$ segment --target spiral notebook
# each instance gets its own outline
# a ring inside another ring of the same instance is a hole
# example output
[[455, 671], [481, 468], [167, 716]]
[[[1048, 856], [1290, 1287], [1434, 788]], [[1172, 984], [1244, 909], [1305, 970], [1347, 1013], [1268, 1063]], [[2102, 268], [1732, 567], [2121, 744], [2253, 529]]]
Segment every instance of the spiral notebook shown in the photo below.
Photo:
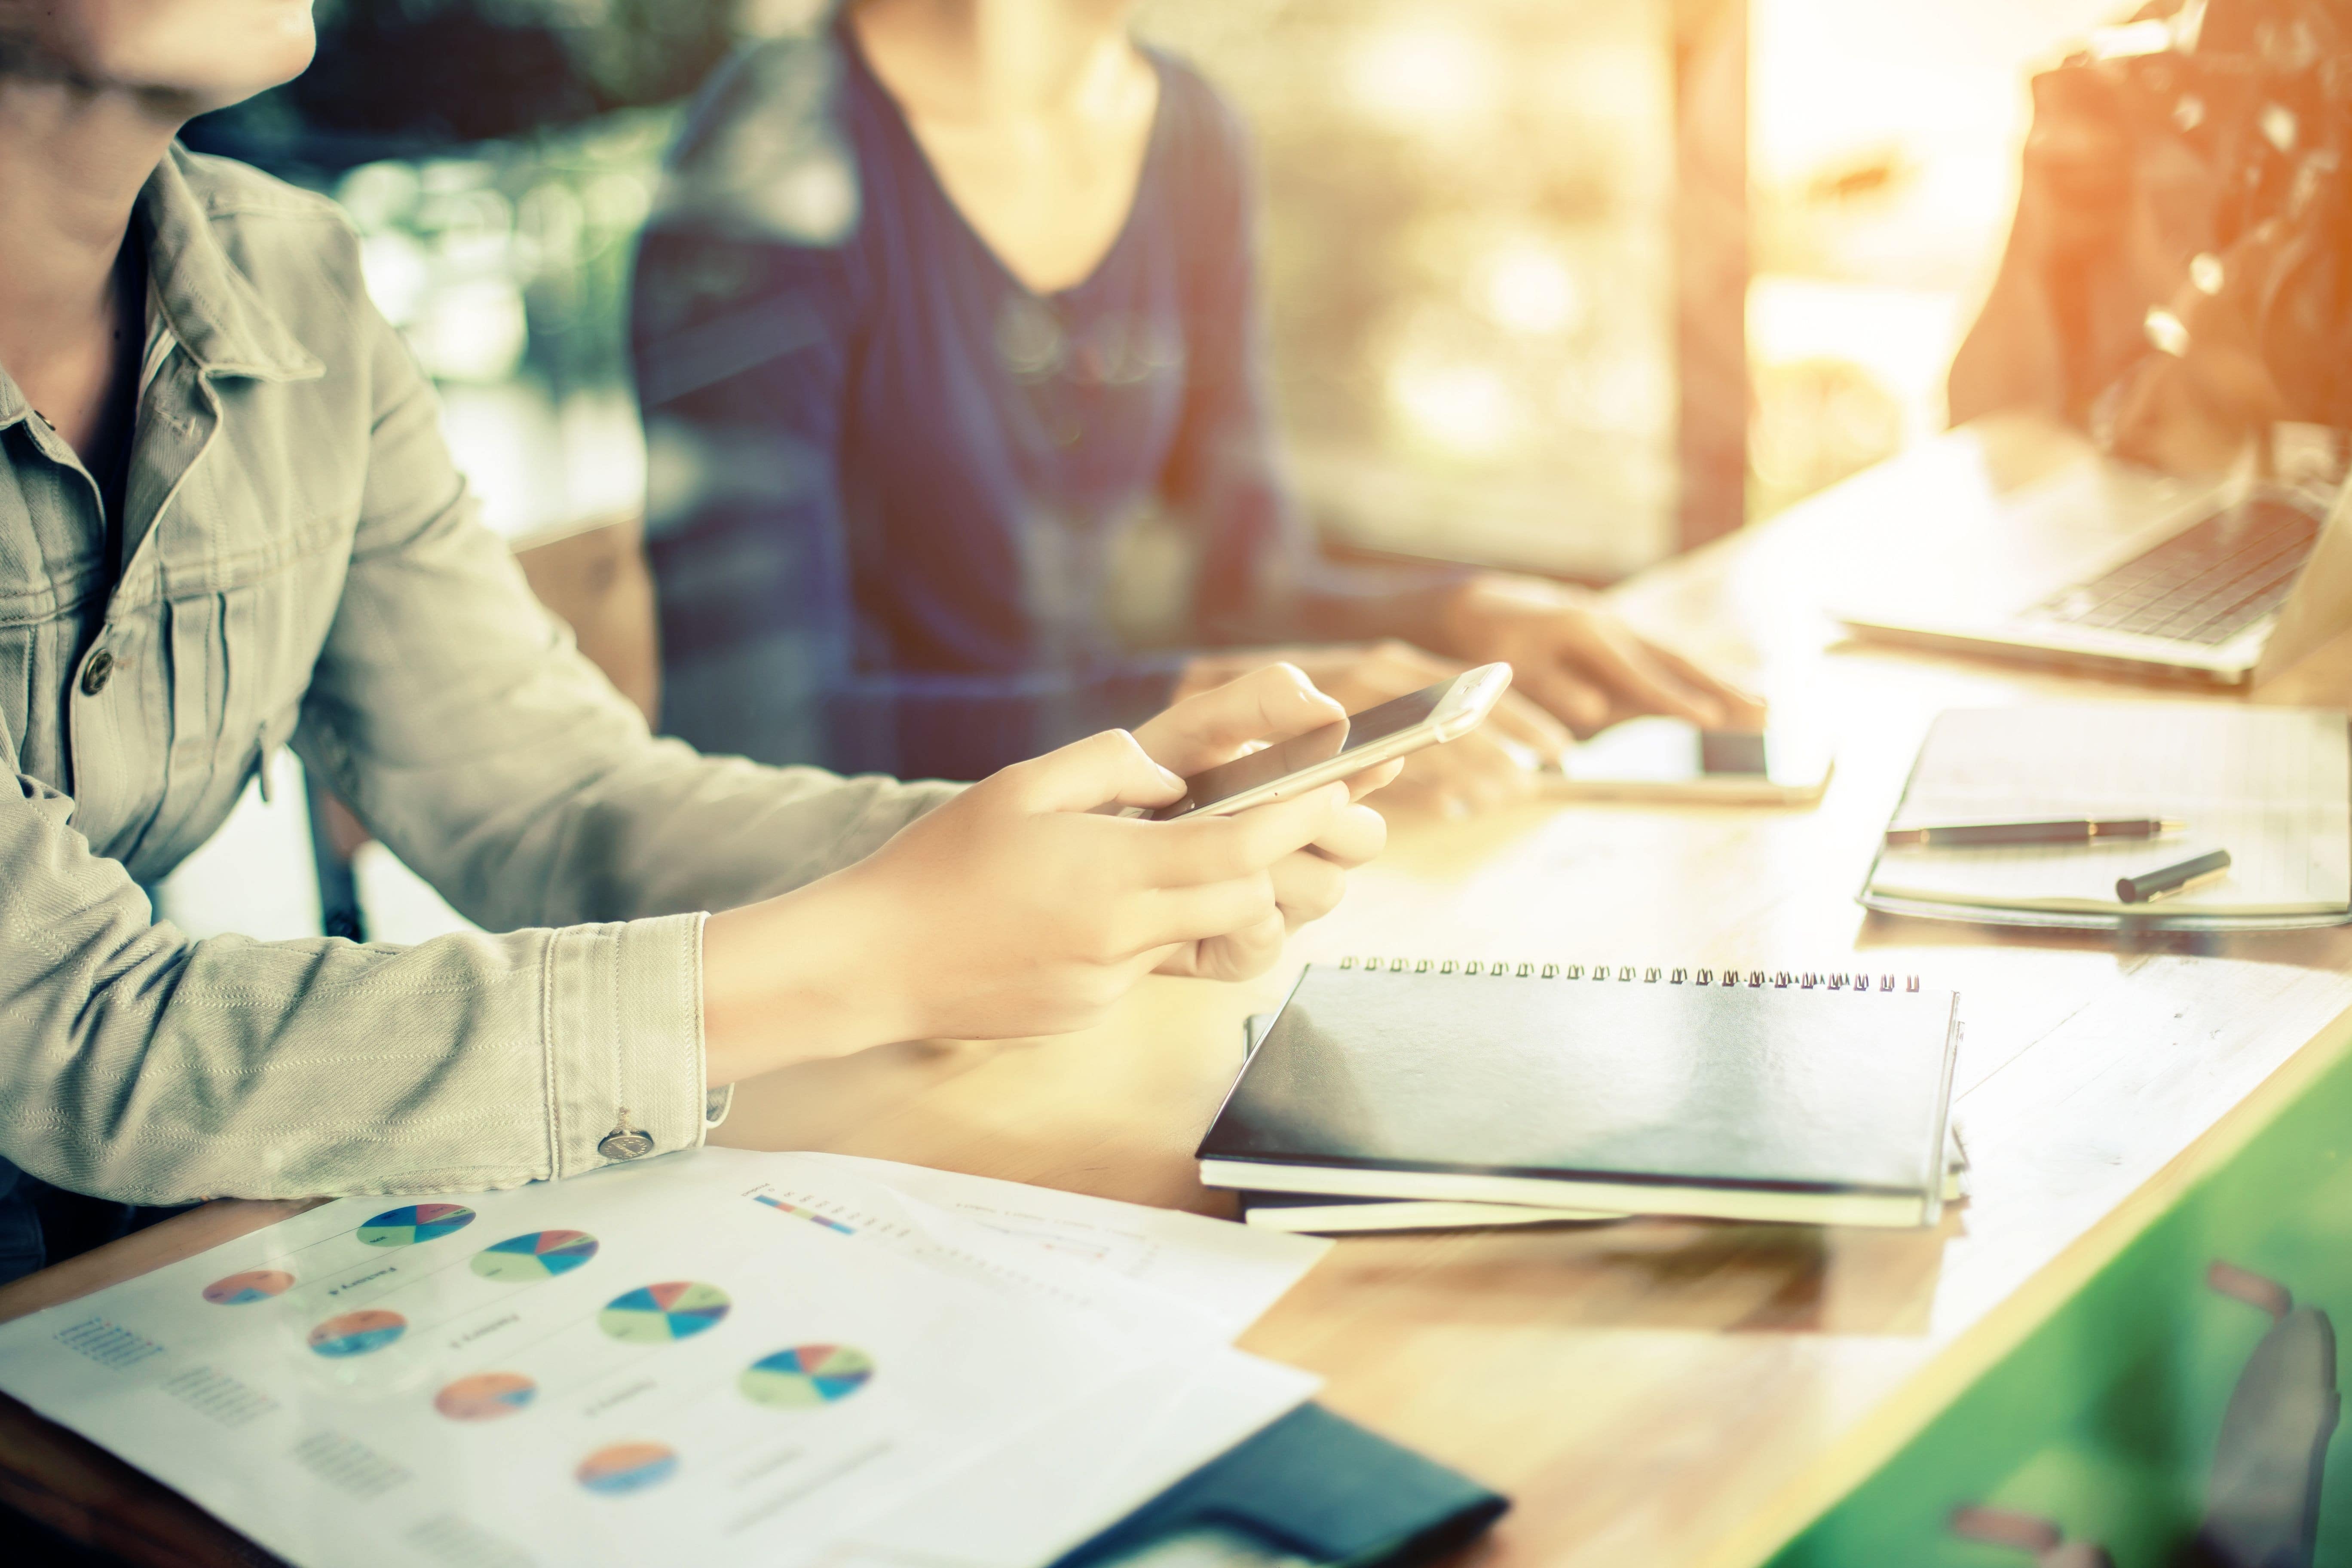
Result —
[[1886, 1226], [1934, 1224], [1945, 1196], [1949, 1088], [1958, 1033], [1957, 996], [1883, 974], [1390, 959], [1309, 966], [1196, 1151], [1204, 1184], [1246, 1191]]
[[[1247, 1190], [1237, 1193], [1240, 1218], [1248, 1226], [1294, 1234], [1330, 1236], [1378, 1234], [1421, 1230], [1505, 1227], [1540, 1225], [1607, 1223], [1632, 1217], [1623, 1212], [1455, 1200], [1423, 1200]], [[1957, 1111], [1948, 1120], [1943, 1197], [1947, 1205], [1968, 1195], [1972, 1176]], [[1243, 1022], [1244, 1057], [1257, 1049], [1279, 1015], [1270, 1012], [1248, 1016]]]

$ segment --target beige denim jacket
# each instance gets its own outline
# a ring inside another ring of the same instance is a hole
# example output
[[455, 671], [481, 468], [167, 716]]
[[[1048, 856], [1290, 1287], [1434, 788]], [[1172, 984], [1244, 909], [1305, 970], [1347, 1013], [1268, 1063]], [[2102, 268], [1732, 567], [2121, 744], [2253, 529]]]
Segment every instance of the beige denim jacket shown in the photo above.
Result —
[[[0, 374], [0, 1155], [64, 1187], [133, 1201], [490, 1187], [574, 1173], [604, 1163], [597, 1145], [618, 1127], [643, 1129], [660, 1151], [697, 1143], [705, 1125], [698, 914], [796, 886], [866, 855], [949, 789], [704, 757], [655, 738], [531, 596], [500, 542], [480, 526], [438, 433], [433, 392], [363, 289], [355, 236], [335, 206], [235, 163], [173, 150], [139, 204], [158, 312], [122, 519], [131, 555], [111, 592], [99, 491], [73, 452]], [[288, 739], [380, 838], [490, 935], [456, 935], [415, 946], [189, 938], [154, 917], [137, 882], [160, 878], [214, 833], [262, 762]]]

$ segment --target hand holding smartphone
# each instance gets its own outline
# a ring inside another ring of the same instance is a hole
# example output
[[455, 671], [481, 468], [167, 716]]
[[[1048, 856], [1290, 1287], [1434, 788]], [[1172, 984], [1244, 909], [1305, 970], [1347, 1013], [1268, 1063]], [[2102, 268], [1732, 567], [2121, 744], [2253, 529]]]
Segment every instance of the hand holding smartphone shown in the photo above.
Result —
[[1466, 733], [1483, 721], [1510, 685], [1512, 671], [1508, 664], [1494, 663], [1469, 669], [1452, 679], [1211, 768], [1187, 779], [1184, 796], [1150, 815], [1159, 821], [1198, 813], [1229, 815], [1307, 792]]

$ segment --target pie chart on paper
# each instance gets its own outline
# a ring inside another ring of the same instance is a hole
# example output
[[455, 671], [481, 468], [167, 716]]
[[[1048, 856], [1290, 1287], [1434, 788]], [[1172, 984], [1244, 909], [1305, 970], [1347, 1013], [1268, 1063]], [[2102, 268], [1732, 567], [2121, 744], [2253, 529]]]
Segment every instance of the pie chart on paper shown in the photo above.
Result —
[[811, 1344], [779, 1351], [755, 1363], [739, 1377], [739, 1390], [752, 1402], [775, 1407], [809, 1408], [847, 1398], [866, 1384], [874, 1374], [875, 1363], [864, 1352], [850, 1346]]
[[395, 1208], [380, 1213], [357, 1228], [357, 1239], [366, 1245], [382, 1247], [397, 1247], [434, 1240], [464, 1228], [475, 1219], [475, 1211], [463, 1205], [449, 1204], [423, 1204]]
[[726, 1317], [731, 1305], [729, 1296], [718, 1287], [702, 1282], [673, 1281], [635, 1289], [612, 1300], [598, 1316], [599, 1326], [612, 1338], [632, 1343], [655, 1343], [687, 1338], [713, 1327]]
[[316, 1326], [308, 1336], [309, 1347], [317, 1354], [331, 1358], [346, 1358], [373, 1352], [397, 1341], [405, 1332], [406, 1320], [400, 1313], [385, 1310], [362, 1310], [333, 1316]]
[[514, 1237], [499, 1242], [477, 1254], [471, 1261], [472, 1271], [479, 1277], [506, 1283], [534, 1283], [569, 1271], [593, 1258], [600, 1246], [595, 1237], [577, 1230], [551, 1229]]
[[461, 1377], [444, 1386], [435, 1396], [435, 1407], [441, 1415], [454, 1420], [474, 1422], [497, 1419], [520, 1412], [535, 1399], [538, 1390], [534, 1380], [519, 1373], [495, 1372]]
[[295, 1283], [294, 1275], [281, 1270], [260, 1269], [231, 1274], [205, 1287], [202, 1293], [206, 1301], [220, 1305], [243, 1305], [278, 1297]]
[[614, 1444], [591, 1453], [575, 1469], [575, 1479], [586, 1490], [605, 1495], [624, 1495], [650, 1488], [669, 1478], [677, 1469], [677, 1452], [665, 1445], [649, 1441]]

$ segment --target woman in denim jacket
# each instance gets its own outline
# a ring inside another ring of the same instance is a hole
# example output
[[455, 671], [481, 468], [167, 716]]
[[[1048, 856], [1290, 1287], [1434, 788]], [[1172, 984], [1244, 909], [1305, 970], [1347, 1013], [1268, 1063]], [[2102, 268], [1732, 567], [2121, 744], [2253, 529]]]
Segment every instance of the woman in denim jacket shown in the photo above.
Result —
[[[714, 759], [655, 738], [530, 596], [500, 543], [480, 526], [438, 434], [431, 389], [363, 291], [353, 234], [332, 204], [175, 142], [184, 121], [294, 76], [314, 48], [308, 0], [0, 0], [0, 1278], [43, 1260], [34, 1199], [54, 1188], [134, 1203], [511, 1185], [697, 1143], [735, 1079], [904, 1037], [1030, 1035], [1080, 1026], [1147, 971], [1238, 977], [1271, 963], [1287, 925], [1327, 910], [1382, 831], [1343, 785], [1224, 821], [1153, 824], [1099, 808], [1173, 800], [1181, 773], [1339, 714], [1297, 671], [1272, 667], [1128, 731], [1106, 731], [964, 790]], [[206, 840], [275, 748], [289, 740], [378, 837], [488, 931], [413, 946], [190, 938], [153, 917], [142, 890]]]

